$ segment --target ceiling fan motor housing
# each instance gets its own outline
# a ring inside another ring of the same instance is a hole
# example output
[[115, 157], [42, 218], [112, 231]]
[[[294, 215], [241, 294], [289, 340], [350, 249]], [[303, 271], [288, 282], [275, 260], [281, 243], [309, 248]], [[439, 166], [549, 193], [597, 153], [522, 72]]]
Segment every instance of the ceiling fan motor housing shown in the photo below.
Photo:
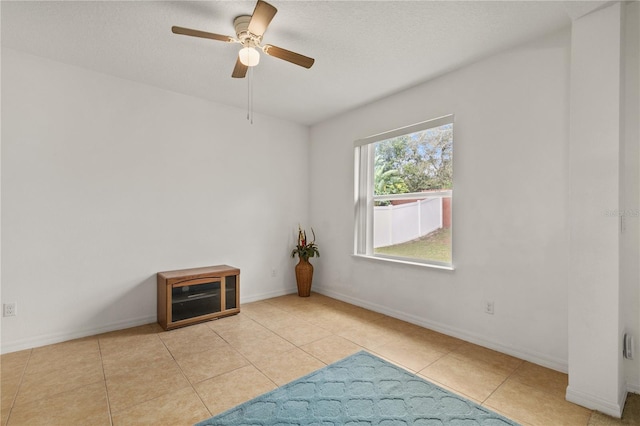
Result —
[[258, 36], [248, 31], [249, 24], [252, 17], [249, 15], [242, 15], [234, 18], [234, 26], [237, 38], [243, 46], [248, 47], [254, 47], [259, 46], [262, 40], [262, 36]]

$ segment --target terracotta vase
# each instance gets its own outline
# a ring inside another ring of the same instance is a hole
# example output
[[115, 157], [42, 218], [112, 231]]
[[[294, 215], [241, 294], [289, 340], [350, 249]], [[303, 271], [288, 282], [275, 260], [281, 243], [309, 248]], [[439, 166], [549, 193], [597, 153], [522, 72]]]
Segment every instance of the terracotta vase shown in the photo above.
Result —
[[313, 275], [313, 265], [306, 259], [301, 257], [298, 263], [295, 267], [295, 272], [298, 290], [298, 295], [301, 297], [309, 297], [310, 295]]

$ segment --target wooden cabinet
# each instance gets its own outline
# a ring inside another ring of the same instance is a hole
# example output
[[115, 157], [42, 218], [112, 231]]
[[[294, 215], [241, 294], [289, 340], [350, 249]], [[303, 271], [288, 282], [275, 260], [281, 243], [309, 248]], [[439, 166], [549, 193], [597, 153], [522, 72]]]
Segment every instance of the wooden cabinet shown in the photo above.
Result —
[[157, 309], [158, 323], [166, 330], [180, 327], [224, 316], [240, 313], [239, 294], [239, 287], [240, 269], [225, 265], [161, 272], [157, 273]]

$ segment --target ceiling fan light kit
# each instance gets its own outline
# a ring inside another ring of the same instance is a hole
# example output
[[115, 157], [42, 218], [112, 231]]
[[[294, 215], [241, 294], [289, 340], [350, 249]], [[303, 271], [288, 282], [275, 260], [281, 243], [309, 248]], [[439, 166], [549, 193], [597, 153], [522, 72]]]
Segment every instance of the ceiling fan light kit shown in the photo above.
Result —
[[315, 59], [272, 45], [261, 45], [263, 36], [269, 24], [277, 12], [275, 7], [264, 1], [258, 0], [252, 15], [244, 15], [236, 17], [233, 23], [236, 34], [236, 38], [203, 31], [174, 26], [172, 28], [172, 33], [233, 43], [239, 43], [244, 47], [240, 49], [232, 75], [235, 78], [244, 78], [249, 67], [258, 65], [260, 59], [259, 48], [267, 55], [281, 59], [308, 69], [313, 65]]
[[250, 67], [258, 65], [260, 60], [260, 56], [257, 50], [253, 47], [248, 46], [243, 48], [239, 52], [239, 59], [242, 64], [246, 66]]

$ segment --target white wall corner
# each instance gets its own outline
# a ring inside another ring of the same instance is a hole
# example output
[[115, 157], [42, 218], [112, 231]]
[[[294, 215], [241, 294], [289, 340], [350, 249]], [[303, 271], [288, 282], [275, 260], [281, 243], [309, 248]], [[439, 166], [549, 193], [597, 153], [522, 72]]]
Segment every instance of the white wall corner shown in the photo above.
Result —
[[606, 7], [614, 3], [618, 3], [618, 0], [598, 1], [592, 0], [594, 1], [575, 1], [565, 2], [564, 5], [565, 10], [570, 19], [576, 20], [584, 16]]

